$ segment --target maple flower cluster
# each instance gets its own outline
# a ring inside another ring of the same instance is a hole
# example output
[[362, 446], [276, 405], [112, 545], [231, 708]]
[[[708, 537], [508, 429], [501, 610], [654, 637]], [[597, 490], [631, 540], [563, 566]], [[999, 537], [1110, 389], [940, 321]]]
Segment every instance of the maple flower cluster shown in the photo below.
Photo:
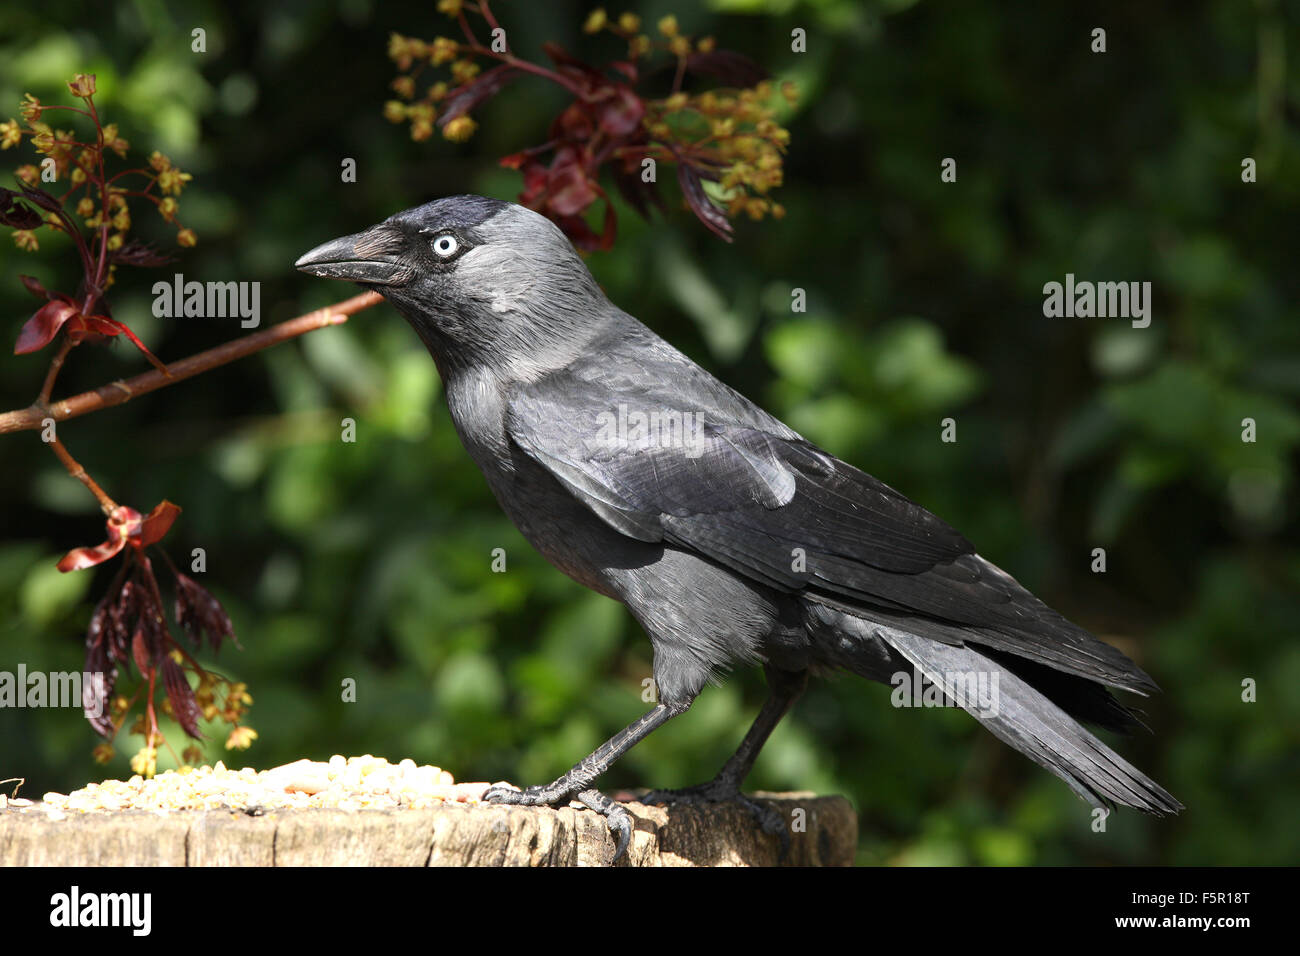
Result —
[[[129, 199], [136, 198], [152, 203], [165, 221], [177, 227], [177, 243], [184, 248], [196, 245], [197, 235], [178, 221], [179, 195], [192, 176], [178, 168], [163, 154], [154, 150], [146, 167], [125, 169], [110, 177], [106, 172], [105, 153], [126, 159], [130, 144], [120, 134], [117, 124], [101, 124], [93, 100], [96, 88], [94, 74], [78, 74], [67, 84], [73, 95], [84, 102], [85, 109], [45, 104], [28, 92], [20, 105], [21, 123], [13, 118], [0, 124], [0, 151], [19, 146], [25, 136], [35, 151], [46, 158], [40, 165], [24, 164], [14, 171], [20, 181], [37, 190], [52, 171], [54, 183], [67, 183], [67, 189], [57, 199], [61, 206], [75, 200], [75, 213], [87, 228], [101, 231], [106, 252], [120, 254], [109, 258], [105, 287], [111, 286], [116, 263], [143, 264], [143, 249], [127, 249], [132, 220]], [[92, 142], [79, 141], [73, 131], [53, 128], [46, 118], [51, 111], [67, 111], [91, 118], [96, 132]], [[40, 247], [34, 228], [14, 230], [14, 241], [19, 248], [34, 251]], [[66, 232], [66, 223], [52, 211], [46, 213], [41, 224]]]
[[[121, 730], [137, 698], [145, 691], [144, 711], [128, 731], [143, 738], [143, 745], [131, 760], [132, 771], [148, 777], [156, 773], [158, 747], [165, 742], [158, 723], [158, 710], [175, 720], [190, 738], [203, 739], [200, 722], [219, 719], [231, 725], [226, 749], [247, 749], [257, 733], [239, 722], [252, 700], [245, 684], [232, 682], [203, 668], [176, 640], [167, 624], [161, 588], [148, 551], [169, 531], [181, 508], [165, 500], [146, 516], [127, 506], [117, 506], [107, 518], [108, 540], [97, 546], [72, 549], [57, 565], [61, 572], [84, 570], [121, 556], [122, 562], [108, 591], [93, 610], [86, 636], [86, 672], [101, 676], [86, 699], [86, 716], [94, 729], [110, 742]], [[206, 637], [214, 653], [225, 639], [235, 640], [232, 623], [223, 606], [209, 591], [171, 565], [164, 552], [163, 557], [173, 574], [173, 619], [197, 650]], [[116, 692], [120, 671], [133, 663], [142, 679], [132, 698]], [[203, 751], [191, 744], [177, 760], [189, 764], [201, 762]], [[106, 763], [114, 754], [111, 742], [95, 747], [95, 760]], [[160, 685], [164, 695], [161, 707], [155, 707], [155, 694]], [[195, 687], [190, 684], [190, 673], [197, 677]]]
[[[552, 43], [544, 47], [552, 66], [522, 60], [510, 52], [488, 4], [443, 0], [437, 8], [457, 21], [465, 37], [459, 40], [443, 36], [425, 40], [393, 33], [387, 51], [400, 73], [390, 84], [397, 98], [386, 102], [383, 115], [393, 123], [408, 123], [413, 140], [428, 140], [438, 128], [452, 142], [466, 141], [478, 127], [470, 112], [520, 76], [541, 76], [565, 88], [574, 98], [552, 122], [548, 142], [503, 158], [501, 165], [521, 171], [525, 182], [518, 201], [552, 218], [581, 249], [609, 248], [614, 240], [616, 220], [599, 176], [606, 166], [620, 194], [644, 216], [650, 203], [662, 205], [653, 168], [659, 164], [673, 165], [685, 202], [707, 228], [726, 240], [731, 237], [731, 218], [743, 214], [754, 220], [783, 217], [784, 209], [769, 194], [782, 184], [783, 159], [790, 135], [775, 119], [782, 102], [793, 105], [798, 95], [792, 83], [772, 84], [758, 65], [739, 53], [718, 49], [715, 38], [684, 35], [674, 15], [660, 18], [652, 36], [635, 13], [610, 16], [602, 7], [591, 12], [582, 27], [587, 34], [610, 34], [625, 43], [626, 55], [599, 68], [582, 61]], [[642, 96], [637, 86], [664, 56], [675, 70], [671, 93], [660, 97]], [[489, 45], [479, 41], [466, 14], [475, 12], [493, 32]], [[686, 77], [708, 77], [723, 85], [712, 90], [684, 91]], [[597, 231], [588, 221], [587, 212], [602, 198], [606, 203], [604, 225]], [[426, 69], [445, 69], [448, 75], [427, 83]]]

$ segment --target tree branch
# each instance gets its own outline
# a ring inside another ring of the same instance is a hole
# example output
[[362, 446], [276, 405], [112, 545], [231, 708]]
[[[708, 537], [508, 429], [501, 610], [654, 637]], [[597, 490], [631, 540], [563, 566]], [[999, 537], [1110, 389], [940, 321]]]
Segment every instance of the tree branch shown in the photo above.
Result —
[[376, 292], [366, 292], [332, 306], [315, 311], [171, 363], [162, 371], [155, 369], [124, 381], [120, 380], [63, 400], [46, 404], [38, 402], [29, 407], [0, 414], [0, 434], [40, 429], [46, 417], [59, 422], [123, 403], [137, 396], [148, 393], [254, 353], [268, 347], [317, 329], [342, 323], [351, 315], [378, 304], [383, 298]]

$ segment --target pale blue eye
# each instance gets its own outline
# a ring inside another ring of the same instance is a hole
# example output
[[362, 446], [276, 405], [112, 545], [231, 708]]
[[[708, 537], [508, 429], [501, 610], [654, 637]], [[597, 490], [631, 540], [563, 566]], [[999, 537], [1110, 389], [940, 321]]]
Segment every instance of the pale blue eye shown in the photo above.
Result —
[[458, 248], [458, 243], [455, 237], [451, 235], [442, 235], [433, 240], [432, 246], [434, 253], [443, 258], [447, 258], [455, 254]]

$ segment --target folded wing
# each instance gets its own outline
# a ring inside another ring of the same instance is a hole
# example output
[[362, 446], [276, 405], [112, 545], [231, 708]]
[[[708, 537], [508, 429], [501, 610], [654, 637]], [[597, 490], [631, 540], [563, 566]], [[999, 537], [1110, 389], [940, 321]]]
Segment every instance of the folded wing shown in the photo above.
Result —
[[510, 438], [610, 526], [631, 537], [693, 551], [765, 585], [869, 617], [874, 610], [893, 620], [912, 618], [932, 623], [925, 636], [954, 645], [980, 644], [1086, 678], [1147, 694], [1155, 683], [1122, 654], [1048, 608], [1004, 572], [975, 553], [971, 543], [943, 521], [873, 477], [819, 449], [692, 365], [695, 375], [647, 375], [653, 381], [674, 381], [679, 387], [672, 395], [650, 390], [633, 402], [635, 380], [613, 381], [599, 367], [569, 368], [515, 389], [509, 404], [507, 427]]

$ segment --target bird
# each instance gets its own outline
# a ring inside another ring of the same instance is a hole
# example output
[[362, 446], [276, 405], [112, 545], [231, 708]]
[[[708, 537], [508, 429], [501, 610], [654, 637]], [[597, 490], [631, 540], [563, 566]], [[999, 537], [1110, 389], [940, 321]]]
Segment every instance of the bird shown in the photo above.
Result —
[[709, 783], [642, 796], [652, 803], [741, 803], [786, 848], [789, 828], [772, 806], [740, 792], [762, 746], [813, 678], [843, 671], [887, 685], [911, 674], [1107, 814], [1116, 804], [1159, 816], [1177, 813], [1184, 805], [1086, 729], [1084, 723], [1126, 732], [1142, 722], [1110, 689], [1148, 695], [1159, 687], [1133, 660], [1042, 603], [948, 524], [881, 481], [817, 446], [724, 383], [609, 300], [568, 238], [552, 220], [521, 205], [482, 196], [458, 194], [404, 210], [363, 231], [321, 244], [298, 259], [295, 268], [318, 277], [347, 280], [380, 293], [410, 324], [437, 365], [453, 426], [501, 507], [529, 543], [563, 574], [624, 605], [646, 633], [653, 648], [654, 706], [551, 783], [521, 789], [502, 783], [484, 792], [484, 803], [560, 807], [574, 801], [603, 815], [622, 857], [633, 829], [628, 809], [596, 788], [596, 781], [636, 743], [689, 708], [706, 686], [741, 665], [762, 667], [769, 694], [737, 750]]

